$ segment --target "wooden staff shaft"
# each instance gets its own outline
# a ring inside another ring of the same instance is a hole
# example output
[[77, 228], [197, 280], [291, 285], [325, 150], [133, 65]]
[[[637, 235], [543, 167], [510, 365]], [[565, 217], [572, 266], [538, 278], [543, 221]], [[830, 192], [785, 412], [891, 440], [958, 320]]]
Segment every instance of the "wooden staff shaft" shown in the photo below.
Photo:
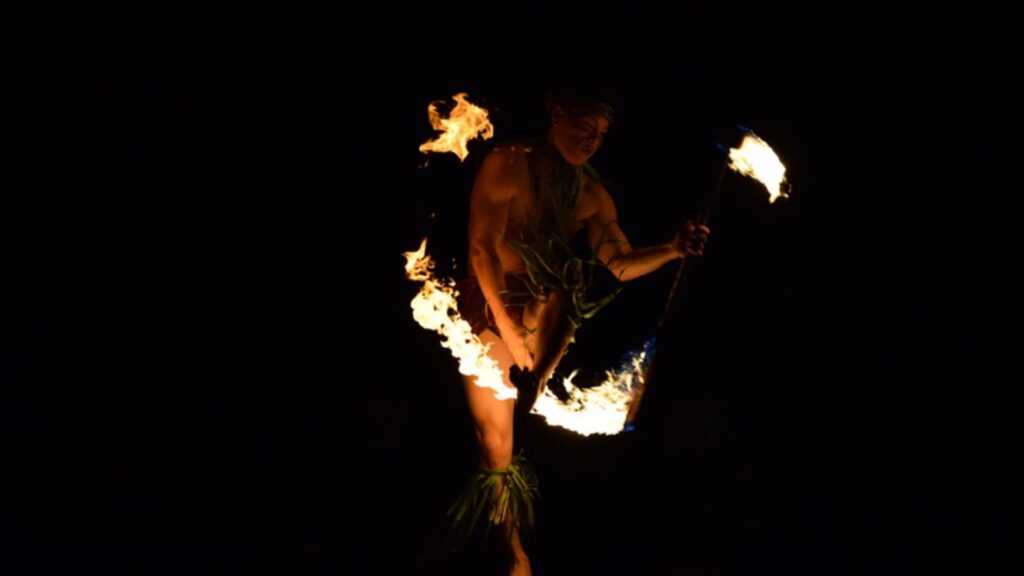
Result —
[[[681, 261], [657, 325], [656, 331], [655, 342], [660, 343], [665, 332], [665, 327], [674, 303], [685, 284], [685, 279], [689, 270], [688, 257]], [[632, 431], [635, 427], [635, 422], [647, 384], [653, 373], [655, 348], [651, 353], [644, 375], [639, 384], [626, 417], [625, 430]], [[722, 189], [729, 163], [728, 156], [723, 161], [713, 192], [706, 198], [697, 219], [697, 224], [706, 226], [709, 221], [714, 204]]]

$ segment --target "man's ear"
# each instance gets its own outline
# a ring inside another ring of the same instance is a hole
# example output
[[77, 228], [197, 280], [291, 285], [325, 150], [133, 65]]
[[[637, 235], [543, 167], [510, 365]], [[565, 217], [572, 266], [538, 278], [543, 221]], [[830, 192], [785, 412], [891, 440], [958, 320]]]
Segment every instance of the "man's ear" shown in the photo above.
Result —
[[551, 110], [551, 125], [557, 127], [565, 119], [566, 115], [566, 111], [560, 105], [554, 105]]

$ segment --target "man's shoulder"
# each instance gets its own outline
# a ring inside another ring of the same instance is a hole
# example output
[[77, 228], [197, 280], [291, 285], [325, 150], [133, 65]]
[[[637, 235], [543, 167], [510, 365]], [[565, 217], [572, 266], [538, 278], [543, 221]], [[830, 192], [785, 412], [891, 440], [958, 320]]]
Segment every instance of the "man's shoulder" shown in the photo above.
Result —
[[522, 177], [527, 171], [529, 147], [519, 144], [502, 144], [492, 149], [484, 159], [480, 170], [490, 177], [508, 181], [515, 181]]
[[607, 196], [608, 192], [604, 185], [603, 181], [594, 169], [588, 164], [583, 167], [584, 182], [583, 189], [584, 193], [595, 195]]
[[486, 160], [495, 161], [512, 164], [519, 163], [525, 163], [532, 149], [531, 145], [519, 143], [506, 143], [495, 146], [489, 154]]
[[599, 177], [592, 177], [584, 171], [585, 178], [580, 199], [580, 209], [583, 219], [587, 219], [598, 212], [606, 213], [609, 209], [614, 209], [614, 201]]

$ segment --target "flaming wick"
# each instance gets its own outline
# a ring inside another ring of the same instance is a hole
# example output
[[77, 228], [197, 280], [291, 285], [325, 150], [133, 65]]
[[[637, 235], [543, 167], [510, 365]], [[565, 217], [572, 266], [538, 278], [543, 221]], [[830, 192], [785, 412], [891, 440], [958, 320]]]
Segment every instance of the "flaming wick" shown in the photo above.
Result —
[[442, 133], [434, 140], [427, 140], [418, 149], [425, 154], [429, 152], [451, 152], [457, 155], [462, 162], [469, 153], [467, 145], [468, 141], [479, 136], [483, 140], [490, 139], [494, 133], [494, 128], [488, 118], [488, 111], [469, 102], [466, 93], [460, 93], [453, 96], [456, 104], [449, 114], [447, 118], [442, 117], [438, 109], [439, 102], [433, 102], [428, 107], [428, 118], [433, 128]]
[[636, 392], [642, 387], [646, 369], [654, 343], [653, 339], [645, 343], [641, 349], [627, 353], [617, 370], [606, 370], [604, 382], [596, 386], [585, 388], [576, 387], [572, 382], [578, 370], [562, 380], [569, 399], [564, 402], [547, 386], [538, 399], [531, 413], [543, 416], [548, 424], [565, 428], [585, 436], [596, 434], [615, 435], [624, 429], [629, 408]]
[[[765, 141], [748, 129], [742, 129], [746, 132], [740, 147], [730, 149], [728, 153], [730, 163], [727, 167], [743, 175], [752, 177], [764, 185], [770, 196], [769, 200], [773, 204], [779, 197], [788, 197], [789, 188], [785, 176], [785, 168], [774, 151], [769, 147]], [[782, 190], [783, 184], [787, 185], [787, 190]]]

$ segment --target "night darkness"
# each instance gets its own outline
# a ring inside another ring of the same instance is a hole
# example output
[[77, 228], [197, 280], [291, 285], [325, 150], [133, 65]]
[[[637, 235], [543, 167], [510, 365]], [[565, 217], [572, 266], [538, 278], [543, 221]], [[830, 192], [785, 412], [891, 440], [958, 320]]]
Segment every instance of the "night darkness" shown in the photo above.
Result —
[[[456, 276], [465, 268], [467, 201], [477, 163], [491, 144], [474, 143], [468, 160], [419, 154], [417, 145], [431, 136], [425, 106], [461, 91], [491, 110], [498, 141], [539, 135], [545, 128], [544, 94], [555, 88], [596, 94], [616, 104], [617, 120], [593, 163], [606, 180], [634, 246], [666, 241], [712, 189], [722, 160], [715, 148], [739, 123], [757, 131], [787, 163], [793, 199], [770, 206], [754, 182], [731, 174], [711, 220], [711, 240], [674, 311], [635, 433], [585, 439], [530, 418], [517, 423], [517, 441], [541, 477], [538, 526], [529, 549], [536, 574], [854, 574], [987, 573], [1010, 538], [1002, 530], [1010, 410], [997, 360], [1011, 350], [984, 327], [1010, 315], [998, 202], [1002, 190], [990, 162], [1006, 77], [987, 73], [990, 51], [937, 31], [954, 28], [999, 39], [960, 14], [935, 15], [946, 27], [866, 14], [796, 18], [697, 5], [670, 16], [623, 8], [598, 11], [519, 9], [443, 49], [396, 47], [443, 37], [443, 27], [410, 35], [382, 19], [275, 15], [139, 18], [137, 25], [83, 39], [83, 49], [58, 54], [34, 103], [48, 110], [24, 147], [32, 183], [4, 200], [6, 285], [15, 287], [4, 311], [2, 414], [11, 489], [3, 517], [14, 573], [237, 574], [488, 574], [490, 554], [484, 547], [449, 556], [441, 542], [445, 511], [476, 465], [475, 439], [453, 359], [411, 317], [402, 255], [427, 235], [441, 271]], [[670, 266], [633, 283], [579, 334], [568, 360], [592, 376], [652, 334], [676, 269]], [[432, 29], [442, 10], [402, 15]]]

